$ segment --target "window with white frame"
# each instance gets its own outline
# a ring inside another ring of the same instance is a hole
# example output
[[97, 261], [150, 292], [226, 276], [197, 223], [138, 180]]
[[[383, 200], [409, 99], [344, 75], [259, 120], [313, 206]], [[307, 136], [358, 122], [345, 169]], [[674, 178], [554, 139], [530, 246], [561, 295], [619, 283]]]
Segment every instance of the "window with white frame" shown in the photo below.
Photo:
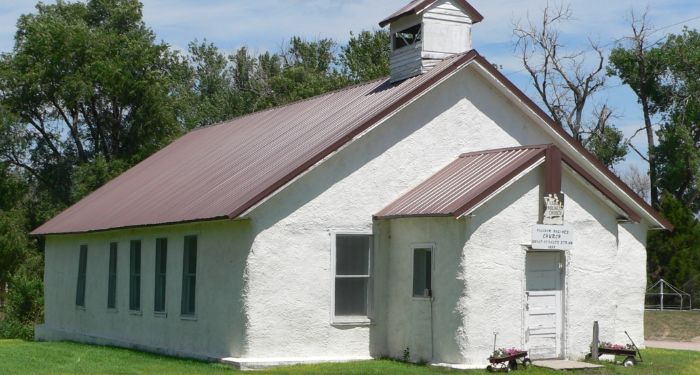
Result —
[[333, 266], [334, 278], [333, 305], [334, 321], [358, 321], [367, 319], [369, 309], [371, 264], [371, 235], [365, 234], [336, 234], [334, 238], [333, 255], [334, 262]]

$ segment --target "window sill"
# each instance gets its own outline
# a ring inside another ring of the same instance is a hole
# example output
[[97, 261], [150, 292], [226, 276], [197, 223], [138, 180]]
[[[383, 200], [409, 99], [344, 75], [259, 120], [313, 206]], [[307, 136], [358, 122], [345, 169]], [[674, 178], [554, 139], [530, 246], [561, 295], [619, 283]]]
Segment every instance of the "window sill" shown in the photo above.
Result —
[[161, 312], [155, 311], [154, 313], [154, 317], [161, 318], [167, 318], [168, 315], [167, 312]]
[[86, 311], [86, 307], [84, 306], [80, 306], [76, 305], [75, 308], [78, 311]]
[[431, 300], [433, 301], [435, 300], [434, 297], [427, 297], [417, 296], [413, 296], [410, 298], [414, 301], [419, 301], [430, 302]]
[[143, 315], [142, 311], [138, 310], [130, 310], [128, 315], [141, 316]]
[[373, 321], [365, 317], [356, 317], [352, 318], [342, 319], [337, 319], [331, 322], [331, 326], [340, 326], [344, 327], [351, 326], [369, 326], [373, 325]]
[[115, 314], [119, 312], [118, 309], [114, 308], [107, 308], [107, 313], [110, 313]]
[[181, 315], [180, 318], [181, 320], [188, 321], [197, 321], [198, 319], [196, 315]]

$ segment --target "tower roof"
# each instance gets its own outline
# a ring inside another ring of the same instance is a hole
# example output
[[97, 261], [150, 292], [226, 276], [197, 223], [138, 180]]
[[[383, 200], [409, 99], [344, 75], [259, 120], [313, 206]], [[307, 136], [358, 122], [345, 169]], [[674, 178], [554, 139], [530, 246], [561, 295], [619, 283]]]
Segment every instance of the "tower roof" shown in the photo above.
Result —
[[[408, 15], [417, 14], [438, 1], [439, 0], [414, 0], [379, 23], [380, 27], [383, 27], [400, 18]], [[484, 17], [472, 6], [466, 0], [453, 0], [456, 5], [464, 9], [472, 20], [472, 23], [477, 23], [482, 21]]]

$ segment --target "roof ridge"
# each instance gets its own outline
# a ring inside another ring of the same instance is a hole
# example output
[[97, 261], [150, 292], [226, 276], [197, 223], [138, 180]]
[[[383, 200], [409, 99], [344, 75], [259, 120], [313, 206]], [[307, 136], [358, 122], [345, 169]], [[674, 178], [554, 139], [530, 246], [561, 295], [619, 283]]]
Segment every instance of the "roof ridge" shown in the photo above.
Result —
[[461, 154], [459, 158], [471, 157], [471, 156], [488, 154], [501, 152], [518, 150], [535, 149], [544, 149], [553, 145], [551, 144], [541, 144], [537, 145], [528, 145], [507, 147], [501, 148], [484, 150], [478, 151], [474, 151]]
[[186, 133], [189, 133], [221, 125], [255, 115], [264, 113], [288, 107], [320, 98], [349, 90], [362, 86], [380, 82], [387, 81], [390, 77], [387, 76], [368, 81], [357, 83], [326, 92], [313, 96], [270, 107], [271, 108], [262, 109], [240, 115], [214, 123], [194, 128]]

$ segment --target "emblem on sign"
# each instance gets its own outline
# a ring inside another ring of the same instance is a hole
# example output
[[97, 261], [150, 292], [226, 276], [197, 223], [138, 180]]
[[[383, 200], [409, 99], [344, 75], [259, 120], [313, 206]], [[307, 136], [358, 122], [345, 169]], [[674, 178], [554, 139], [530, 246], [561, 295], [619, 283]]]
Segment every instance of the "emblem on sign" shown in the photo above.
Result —
[[549, 225], [564, 225], [564, 198], [563, 194], [556, 194], [553, 193], [545, 195], [544, 200], [544, 208], [543, 219], [542, 224]]

